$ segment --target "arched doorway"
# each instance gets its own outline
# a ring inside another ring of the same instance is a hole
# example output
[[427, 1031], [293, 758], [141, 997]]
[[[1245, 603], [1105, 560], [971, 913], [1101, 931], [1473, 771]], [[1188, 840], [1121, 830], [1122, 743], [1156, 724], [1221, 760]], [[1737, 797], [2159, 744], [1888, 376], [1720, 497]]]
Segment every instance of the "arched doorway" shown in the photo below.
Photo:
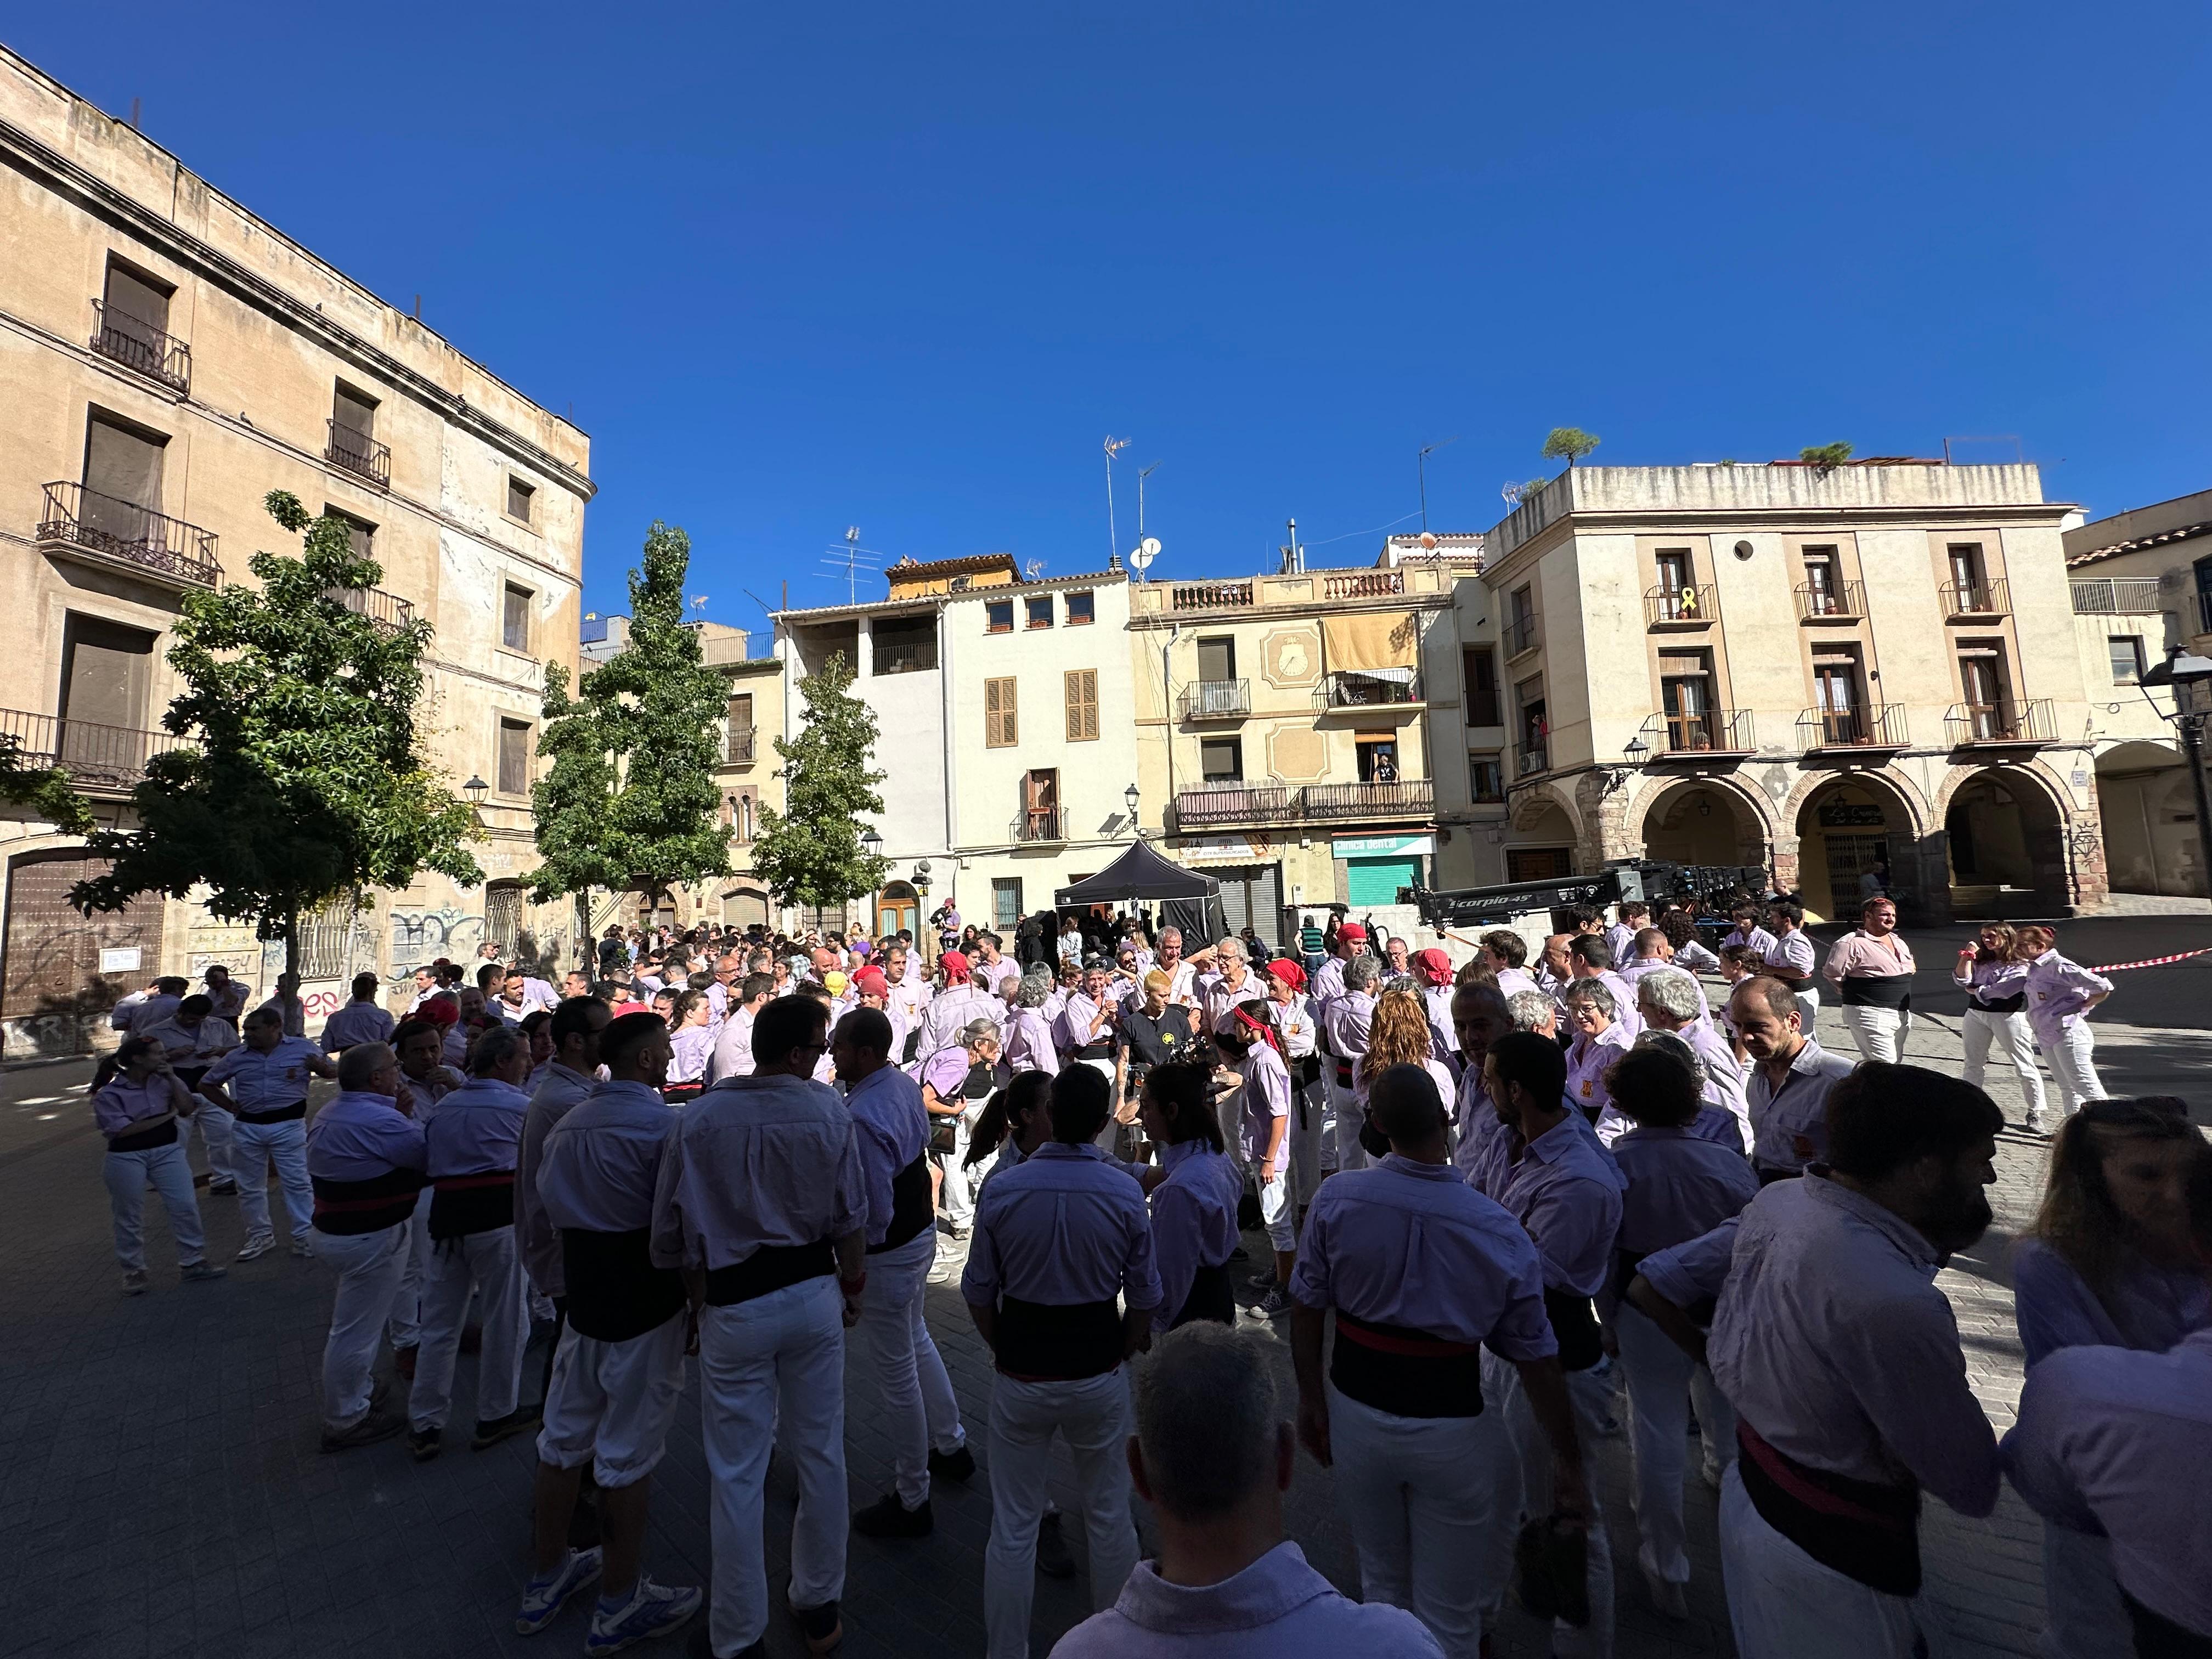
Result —
[[1754, 809], [1735, 790], [1703, 780], [1682, 780], [1661, 789], [1644, 808], [1642, 832], [1644, 856], [1655, 861], [1698, 866], [1753, 866], [1764, 872], [1771, 862], [1765, 826]]
[[1514, 842], [1505, 848], [1506, 880], [1510, 882], [1539, 881], [1561, 878], [1576, 873], [1576, 830], [1566, 811], [1555, 802], [1531, 800], [1515, 811]]
[[770, 908], [767, 892], [757, 885], [744, 884], [725, 890], [720, 898], [723, 927], [740, 930], [757, 926], [765, 928], [769, 925]]
[[1808, 796], [1799, 810], [1796, 826], [1799, 837], [1798, 891], [1808, 921], [1855, 921], [1871, 873], [1909, 917], [1925, 914], [1915, 852], [1916, 833], [1911, 811], [1894, 790], [1871, 775], [1857, 775], [1825, 783]]
[[2042, 782], [2018, 769], [1991, 768], [1967, 775], [1952, 792], [1944, 817], [1953, 914], [1960, 918], [2013, 918], [2065, 914], [2073, 904], [2066, 831], [2057, 805]]
[[915, 889], [906, 881], [892, 881], [882, 889], [876, 899], [876, 932], [878, 938], [888, 937], [902, 930], [908, 931], [919, 938], [919, 899]]
[[2117, 744], [2096, 757], [2095, 770], [2109, 882], [2113, 892], [2205, 897], [2209, 894], [2195, 823], [2195, 802], [2185, 764], [2175, 747], [2147, 740]]

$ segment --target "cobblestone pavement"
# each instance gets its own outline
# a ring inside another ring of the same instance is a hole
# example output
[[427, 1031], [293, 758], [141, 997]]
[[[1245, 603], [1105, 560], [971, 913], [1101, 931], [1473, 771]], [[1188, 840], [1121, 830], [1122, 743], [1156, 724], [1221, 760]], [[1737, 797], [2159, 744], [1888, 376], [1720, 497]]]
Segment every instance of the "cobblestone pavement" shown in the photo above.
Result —
[[[460, 1448], [418, 1468], [397, 1442], [331, 1458], [317, 1454], [317, 1379], [330, 1296], [326, 1272], [279, 1254], [234, 1267], [226, 1282], [179, 1285], [164, 1223], [149, 1223], [153, 1291], [136, 1301], [118, 1297], [95, 1137], [82, 1124], [82, 1067], [18, 1077], [9, 1096], [63, 1099], [64, 1115], [0, 1152], [0, 1205], [9, 1246], [0, 1307], [0, 1653], [116, 1658], [316, 1654], [319, 1659], [416, 1659], [580, 1648], [582, 1612], [526, 1643], [511, 1627], [526, 1565], [531, 1442], [519, 1437], [482, 1455]], [[981, 1652], [981, 1567], [990, 1520], [987, 1481], [981, 1476], [968, 1488], [939, 1486], [933, 1537], [897, 1545], [854, 1540], [844, 1612], [848, 1658]], [[2041, 1619], [2039, 1523], [2008, 1491], [1994, 1517], [1968, 1522], [1930, 1502], [1925, 1537], [1929, 1588], [1966, 1656], [2032, 1653]], [[1996, 1229], [1944, 1273], [1978, 1393], [2000, 1432], [2010, 1421], [2021, 1375], [2007, 1264], [2010, 1243], [2031, 1216], [2045, 1162], [2041, 1144], [2009, 1133], [2000, 1149]], [[1731, 1654], [1714, 1547], [1714, 1496], [1692, 1475], [1687, 1497], [1694, 1567], [1686, 1623], [1654, 1613], [1633, 1570], [1624, 1442], [1605, 1447], [1602, 1475], [1621, 1572], [1619, 1647], [1625, 1656]], [[706, 1482], [695, 1389], [657, 1479], [648, 1568], [665, 1582], [703, 1583], [708, 1566]], [[2212, 1046], [2201, 1030], [2174, 1033], [2100, 1023], [2109, 1086], [2184, 1088], [2198, 1100]], [[1291, 1500], [1291, 1530], [1319, 1569], [1356, 1594], [1356, 1571], [1346, 1531], [1332, 1511], [1328, 1474], [1302, 1457]], [[930, 1315], [980, 1450], [991, 1376], [986, 1356], [951, 1285], [930, 1289]], [[889, 1450], [866, 1378], [854, 1378], [848, 1419], [851, 1495], [857, 1506], [888, 1485]], [[1090, 1610], [1082, 1577], [1038, 1583], [1036, 1652]], [[781, 1573], [794, 1487], [781, 1456], [769, 1473], [771, 1578]], [[1956, 1020], [1939, 1012], [1915, 1026], [1911, 1059], [1954, 1067]], [[225, 1260], [241, 1240], [233, 1200], [204, 1197], [213, 1259]], [[1543, 1636], [1531, 1620], [1510, 1613], [1498, 1652], [1540, 1655]], [[769, 1632], [774, 1655], [803, 1653], [795, 1628], [778, 1621]], [[2017, 1084], [2005, 1073], [1991, 1090], [2017, 1121]], [[463, 1359], [455, 1416], [465, 1421], [474, 1361]], [[1829, 1015], [1820, 1035], [1848, 1050]], [[641, 1651], [681, 1652], [680, 1638]]]

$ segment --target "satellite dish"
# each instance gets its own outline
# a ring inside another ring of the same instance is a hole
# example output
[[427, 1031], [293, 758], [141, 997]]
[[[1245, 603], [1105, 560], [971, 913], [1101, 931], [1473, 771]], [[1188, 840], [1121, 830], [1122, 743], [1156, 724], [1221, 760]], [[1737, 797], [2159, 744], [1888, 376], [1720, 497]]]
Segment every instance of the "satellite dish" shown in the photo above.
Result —
[[1147, 568], [1162, 550], [1162, 544], [1157, 538], [1146, 537], [1128, 556], [1128, 563], [1132, 568], [1140, 573]]
[[1419, 538], [1419, 544], [1425, 550], [1434, 550], [1439, 544], [1437, 537], [1432, 532], [1425, 530]]

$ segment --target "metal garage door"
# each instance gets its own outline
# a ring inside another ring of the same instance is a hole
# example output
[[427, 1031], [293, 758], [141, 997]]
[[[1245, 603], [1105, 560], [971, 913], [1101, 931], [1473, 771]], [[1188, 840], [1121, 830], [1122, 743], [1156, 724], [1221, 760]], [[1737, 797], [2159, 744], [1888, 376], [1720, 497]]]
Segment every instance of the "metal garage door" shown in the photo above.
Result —
[[[1249, 925], [1269, 946], [1279, 946], [1282, 917], [1279, 864], [1242, 866], [1204, 866], [1203, 872], [1217, 878], [1220, 884], [1220, 899], [1229, 933], [1237, 933]], [[1186, 951], [1196, 947], [1187, 942]]]
[[[164, 901], [160, 894], [143, 896], [119, 911], [84, 917], [70, 907], [67, 897], [75, 883], [107, 872], [109, 861], [66, 854], [57, 856], [25, 855], [9, 866], [4, 945], [0, 951], [0, 1018], [22, 1019], [52, 1014], [86, 1015], [101, 1012], [128, 992], [145, 988], [160, 971]], [[104, 952], [112, 971], [100, 971]]]
[[1419, 864], [1418, 857], [1390, 857], [1383, 858], [1354, 858], [1346, 860], [1346, 900], [1353, 908], [1395, 905], [1401, 888], [1415, 884], [1419, 881]]

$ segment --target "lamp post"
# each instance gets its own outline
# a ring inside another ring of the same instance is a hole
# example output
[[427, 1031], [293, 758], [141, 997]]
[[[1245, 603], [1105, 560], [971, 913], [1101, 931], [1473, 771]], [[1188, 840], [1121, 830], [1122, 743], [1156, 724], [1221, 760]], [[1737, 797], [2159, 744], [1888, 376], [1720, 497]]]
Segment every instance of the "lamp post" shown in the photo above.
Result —
[[[2209, 794], [2203, 754], [2203, 739], [2208, 720], [2212, 720], [2212, 659], [2194, 654], [2181, 644], [2172, 646], [2167, 659], [2148, 669], [2138, 680], [2154, 709], [2175, 726], [2184, 752], [2194, 793], [2199, 854], [2199, 876], [2212, 896], [2212, 794]], [[2159, 709], [2148, 693], [2154, 686], [2169, 689], [2174, 701], [2172, 713]]]
[[1140, 793], [1137, 785], [1133, 782], [1126, 789], [1124, 794], [1133, 839], [1142, 840], [1142, 830], [1138, 814], [1140, 804]]
[[489, 792], [489, 786], [477, 775], [473, 774], [463, 787], [463, 792], [468, 798], [471, 806], [472, 813], [479, 825], [483, 823], [480, 808]]
[[884, 842], [874, 827], [871, 826], [864, 830], [860, 838], [861, 848], [872, 858], [879, 855]]

